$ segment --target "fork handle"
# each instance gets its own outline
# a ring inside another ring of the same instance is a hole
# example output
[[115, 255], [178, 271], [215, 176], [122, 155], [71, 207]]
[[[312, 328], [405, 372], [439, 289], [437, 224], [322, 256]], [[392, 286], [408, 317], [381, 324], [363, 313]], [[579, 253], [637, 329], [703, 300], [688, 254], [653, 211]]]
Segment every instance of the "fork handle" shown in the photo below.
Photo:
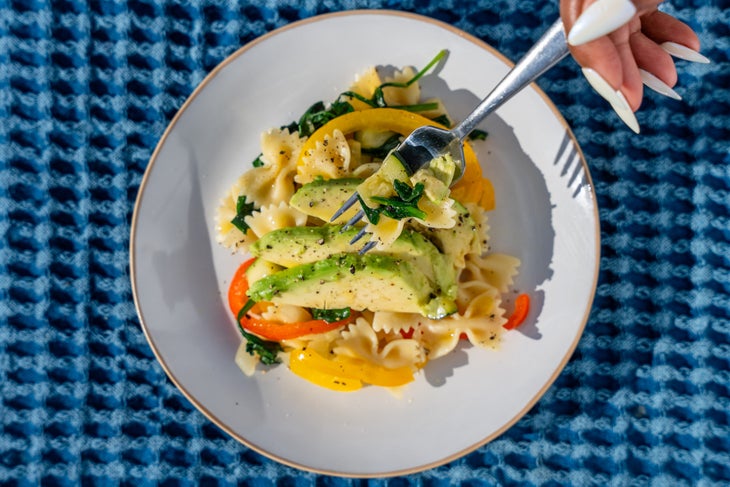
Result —
[[497, 85], [487, 97], [482, 100], [475, 110], [468, 115], [462, 122], [452, 129], [452, 133], [462, 140], [471, 133], [484, 118], [493, 112], [510, 98], [564, 58], [569, 52], [562, 20], [559, 18], [501, 81]]

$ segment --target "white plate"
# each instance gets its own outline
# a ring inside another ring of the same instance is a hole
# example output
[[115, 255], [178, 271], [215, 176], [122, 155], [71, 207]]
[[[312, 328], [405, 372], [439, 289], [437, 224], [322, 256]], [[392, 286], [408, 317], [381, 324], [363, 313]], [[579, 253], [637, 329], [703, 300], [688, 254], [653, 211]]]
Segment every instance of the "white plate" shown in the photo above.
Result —
[[423, 80], [424, 94], [440, 96], [455, 118], [463, 117], [508, 70], [509, 61], [484, 43], [452, 27], [427, 18], [395, 12], [359, 11], [317, 17], [277, 30], [245, 46], [228, 58], [203, 81], [173, 120], [154, 153], [141, 186], [132, 225], [131, 268], [135, 302], [145, 334], [165, 371], [185, 396], [213, 422], [252, 449], [293, 467], [337, 475], [370, 477], [403, 474], [437, 466], [467, 453], [497, 437], [527, 412], [560, 373], [580, 338], [592, 303], [598, 274], [599, 232], [596, 203], [586, 164], [568, 126], [544, 94], [534, 87], [521, 92], [482, 125], [490, 133], [486, 142], [475, 144], [484, 168], [494, 182], [498, 207], [490, 217], [493, 249], [520, 257], [522, 265], [516, 288], [532, 295], [532, 311], [519, 331], [508, 333], [497, 352], [465, 347], [448, 357], [432, 362], [399, 399], [383, 388], [370, 387], [353, 393], [335, 393], [297, 379], [284, 366], [249, 379], [233, 363], [240, 337], [224, 302], [228, 281], [242, 259], [215, 245], [213, 216], [220, 197], [259, 153], [259, 136], [264, 130], [291, 122], [316, 100], [330, 101], [349, 86], [355, 75], [369, 66], [422, 67], [441, 49], [449, 49], [449, 59], [439, 72]]

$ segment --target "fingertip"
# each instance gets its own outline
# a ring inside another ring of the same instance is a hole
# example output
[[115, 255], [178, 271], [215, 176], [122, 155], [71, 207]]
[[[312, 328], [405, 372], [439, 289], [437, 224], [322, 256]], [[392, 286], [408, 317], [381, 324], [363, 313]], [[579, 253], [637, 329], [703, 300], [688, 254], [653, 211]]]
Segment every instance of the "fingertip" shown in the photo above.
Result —
[[680, 44], [696, 52], [700, 52], [701, 43], [698, 36], [690, 26], [669, 14], [658, 10], [641, 17], [642, 32], [653, 41], [660, 45], [666, 42], [672, 42]]
[[597, 0], [585, 9], [576, 20], [568, 33], [568, 41], [570, 45], [575, 46], [583, 45], [606, 35], [628, 22], [637, 12], [636, 8], [630, 0]]

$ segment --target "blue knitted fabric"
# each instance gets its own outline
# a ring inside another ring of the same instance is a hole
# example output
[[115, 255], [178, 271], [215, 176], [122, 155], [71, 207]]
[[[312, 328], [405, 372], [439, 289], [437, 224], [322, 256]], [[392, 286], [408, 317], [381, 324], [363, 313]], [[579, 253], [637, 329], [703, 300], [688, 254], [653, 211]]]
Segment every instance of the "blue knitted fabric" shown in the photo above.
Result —
[[[180, 105], [209, 71], [238, 47], [271, 30], [320, 13], [359, 8], [387, 8], [415, 12], [446, 21], [490, 43], [514, 60], [521, 56], [557, 15], [557, 2], [417, 0], [231, 0], [91, 0], [1, 0], [0, 15], [0, 486], [63, 485], [193, 485], [324, 486], [359, 485], [367, 481], [322, 476], [281, 466], [229, 438], [196, 410], [169, 381], [145, 340], [135, 312], [128, 273], [130, 222], [137, 190], [154, 146]], [[730, 90], [730, 5], [727, 0], [676, 0], [665, 6], [697, 30], [711, 66], [678, 62], [681, 103], [649, 93], [638, 115], [643, 134], [634, 136], [590, 89], [572, 60], [564, 61], [539, 81], [573, 128], [591, 169], [601, 216], [602, 254], [598, 294], [584, 335], [563, 373], [532, 410], [505, 434], [474, 452], [447, 465], [406, 477], [370, 480], [373, 485], [730, 485]]]

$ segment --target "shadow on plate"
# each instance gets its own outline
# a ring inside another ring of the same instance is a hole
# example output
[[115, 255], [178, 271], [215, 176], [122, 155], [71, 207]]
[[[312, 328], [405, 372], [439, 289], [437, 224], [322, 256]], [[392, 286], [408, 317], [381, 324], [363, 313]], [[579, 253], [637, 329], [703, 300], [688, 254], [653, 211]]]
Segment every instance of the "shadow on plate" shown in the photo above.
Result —
[[[552, 222], [552, 205], [544, 174], [545, 168], [540, 168], [523, 150], [513, 128], [502, 119], [497, 111], [482, 122], [480, 128], [488, 133], [486, 141], [473, 141], [472, 145], [480, 159], [483, 168], [495, 187], [497, 206], [489, 215], [491, 250], [517, 256], [523, 262], [515, 282], [515, 289], [531, 295], [531, 311], [527, 321], [516, 330], [532, 339], [539, 339], [538, 318], [544, 303], [544, 293], [539, 290], [540, 285], [549, 280], [553, 274], [552, 264], [555, 234]], [[452, 118], [458, 120], [465, 118], [483, 99], [466, 89], [451, 89], [443, 78], [438, 77], [437, 73], [423, 77], [421, 84], [424, 93], [439, 93]], [[561, 146], [561, 152], [570, 155], [570, 150], [578, 155], [569, 137]]]

